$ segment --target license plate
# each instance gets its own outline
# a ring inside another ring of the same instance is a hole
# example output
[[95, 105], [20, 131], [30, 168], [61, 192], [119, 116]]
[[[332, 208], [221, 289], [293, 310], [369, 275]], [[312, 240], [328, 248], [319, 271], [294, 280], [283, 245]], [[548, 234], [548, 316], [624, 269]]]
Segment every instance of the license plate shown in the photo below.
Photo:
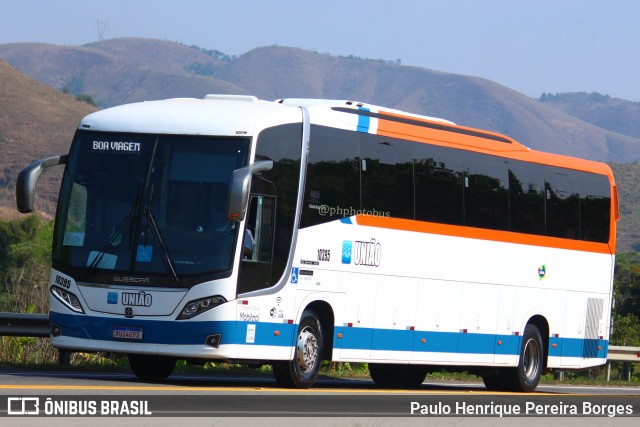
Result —
[[112, 334], [113, 338], [117, 339], [136, 340], [143, 340], [143, 329], [135, 327], [117, 327], [113, 329]]

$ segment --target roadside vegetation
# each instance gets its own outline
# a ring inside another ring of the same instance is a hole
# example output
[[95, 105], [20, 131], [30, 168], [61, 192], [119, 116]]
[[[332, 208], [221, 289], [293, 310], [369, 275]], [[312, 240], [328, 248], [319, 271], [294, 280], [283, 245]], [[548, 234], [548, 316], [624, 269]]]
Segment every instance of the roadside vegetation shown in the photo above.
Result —
[[[18, 220], [0, 221], [0, 312], [33, 313], [48, 313], [48, 289], [51, 243], [53, 231], [53, 222], [40, 219], [34, 214]], [[614, 285], [614, 324], [610, 345], [640, 346], [640, 254], [636, 252], [617, 255]], [[48, 339], [29, 337], [0, 337], [0, 366], [49, 367], [58, 366], [58, 352], [50, 346]], [[127, 357], [117, 354], [99, 354], [75, 353], [71, 356], [71, 369], [128, 370]], [[231, 374], [260, 374], [271, 375], [270, 366], [264, 366], [254, 369], [238, 365], [212, 362], [196, 365], [179, 362], [176, 372], [190, 372], [216, 375], [227, 372]], [[347, 378], [369, 378], [366, 364], [333, 363], [325, 362], [320, 375]], [[606, 381], [607, 371], [606, 366], [581, 372], [564, 374], [563, 382], [575, 384], [601, 383]], [[427, 381], [452, 380], [468, 381], [477, 380], [475, 376], [444, 371], [427, 375]], [[622, 384], [627, 384], [622, 363], [611, 363], [611, 379]], [[640, 380], [640, 373], [634, 371], [640, 370], [637, 364], [631, 367], [631, 381], [636, 385]], [[557, 380], [552, 373], [542, 377], [541, 382], [552, 382]]]

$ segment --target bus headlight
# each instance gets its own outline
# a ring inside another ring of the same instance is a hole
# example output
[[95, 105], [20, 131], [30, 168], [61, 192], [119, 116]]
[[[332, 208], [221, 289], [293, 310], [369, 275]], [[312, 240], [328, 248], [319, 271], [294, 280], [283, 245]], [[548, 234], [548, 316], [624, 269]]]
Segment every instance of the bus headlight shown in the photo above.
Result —
[[192, 318], [198, 315], [222, 304], [228, 301], [226, 299], [220, 296], [214, 296], [191, 301], [185, 305], [180, 314], [175, 320], [184, 320]]
[[51, 294], [68, 308], [76, 313], [80, 313], [84, 314], [84, 311], [76, 295], [61, 288], [53, 285], [50, 289]]

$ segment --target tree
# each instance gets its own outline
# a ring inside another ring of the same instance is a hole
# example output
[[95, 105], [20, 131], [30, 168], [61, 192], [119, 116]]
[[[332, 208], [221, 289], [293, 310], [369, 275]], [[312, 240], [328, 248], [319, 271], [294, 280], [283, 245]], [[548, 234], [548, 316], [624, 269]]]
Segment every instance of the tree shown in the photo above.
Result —
[[634, 252], [617, 255], [614, 279], [614, 293], [615, 309], [616, 313], [624, 316], [630, 314], [640, 317], [640, 254]]
[[614, 294], [613, 327], [611, 337], [611, 343], [614, 345], [629, 346], [640, 346], [640, 254], [634, 252], [623, 254], [616, 256], [616, 265], [614, 279]]

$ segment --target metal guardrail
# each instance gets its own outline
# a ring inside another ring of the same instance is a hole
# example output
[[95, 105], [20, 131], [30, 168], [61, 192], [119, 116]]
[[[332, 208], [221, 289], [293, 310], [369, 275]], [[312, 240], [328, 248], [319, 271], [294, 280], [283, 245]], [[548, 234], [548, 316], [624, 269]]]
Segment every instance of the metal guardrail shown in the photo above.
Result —
[[13, 313], [0, 313], [0, 336], [12, 336], [35, 337], [49, 337], [50, 333], [49, 318], [49, 314], [35, 314]]
[[[48, 314], [33, 314], [0, 312], [0, 336], [35, 337], [50, 337], [50, 323]], [[69, 365], [70, 362], [71, 352], [60, 350], [58, 356], [58, 363], [61, 365]]]
[[608, 361], [615, 362], [640, 362], [640, 347], [609, 346], [608, 351]]

